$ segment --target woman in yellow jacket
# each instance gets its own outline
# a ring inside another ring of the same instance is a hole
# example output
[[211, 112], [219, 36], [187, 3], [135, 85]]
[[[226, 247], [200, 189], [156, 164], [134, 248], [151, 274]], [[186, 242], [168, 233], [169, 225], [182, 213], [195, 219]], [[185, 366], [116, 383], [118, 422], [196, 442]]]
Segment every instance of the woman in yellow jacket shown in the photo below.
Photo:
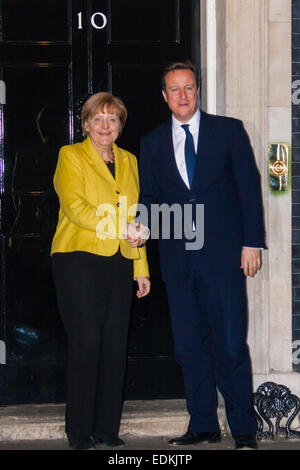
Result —
[[127, 342], [133, 279], [137, 281], [138, 286], [137, 295], [140, 299], [151, 291], [145, 247], [138, 247], [144, 243], [142, 236], [133, 239], [128, 236], [128, 227], [134, 226], [135, 212], [139, 194], [138, 168], [135, 156], [117, 146], [115, 142], [126, 122], [127, 111], [122, 101], [109, 93], [97, 93], [88, 99], [82, 110], [82, 129], [86, 138], [83, 142], [61, 147], [54, 179], [54, 186], [60, 201], [59, 219], [51, 250], [54, 277], [59, 308], [67, 334], [68, 346], [67, 400], [66, 409], [66, 432], [70, 446], [79, 449], [93, 449], [97, 443], [105, 443], [110, 446], [125, 445], [118, 435], [121, 417], [122, 395], [127, 353]]

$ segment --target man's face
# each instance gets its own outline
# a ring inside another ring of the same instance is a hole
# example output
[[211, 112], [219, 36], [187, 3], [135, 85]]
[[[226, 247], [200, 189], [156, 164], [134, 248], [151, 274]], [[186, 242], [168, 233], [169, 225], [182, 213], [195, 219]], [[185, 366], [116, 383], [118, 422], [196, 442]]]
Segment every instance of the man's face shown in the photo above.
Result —
[[194, 73], [190, 70], [174, 70], [176, 71], [171, 71], [165, 76], [166, 89], [162, 91], [163, 96], [174, 116], [178, 120], [183, 123], [188, 122], [193, 116], [197, 110], [198, 106], [199, 89], [197, 87]]

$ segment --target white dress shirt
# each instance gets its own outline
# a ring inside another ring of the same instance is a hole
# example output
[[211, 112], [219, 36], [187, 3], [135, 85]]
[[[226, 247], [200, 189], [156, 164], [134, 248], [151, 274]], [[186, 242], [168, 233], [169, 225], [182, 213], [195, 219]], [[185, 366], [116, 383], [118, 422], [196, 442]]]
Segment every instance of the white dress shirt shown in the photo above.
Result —
[[[179, 121], [172, 115], [172, 130], [173, 144], [176, 162], [178, 170], [186, 186], [190, 189], [187, 173], [185, 159], [185, 144], [186, 134], [185, 130], [181, 127], [183, 123]], [[195, 151], [196, 154], [198, 146], [199, 129], [200, 121], [200, 112], [199, 108], [190, 121], [185, 124], [189, 124], [189, 130], [193, 136]]]

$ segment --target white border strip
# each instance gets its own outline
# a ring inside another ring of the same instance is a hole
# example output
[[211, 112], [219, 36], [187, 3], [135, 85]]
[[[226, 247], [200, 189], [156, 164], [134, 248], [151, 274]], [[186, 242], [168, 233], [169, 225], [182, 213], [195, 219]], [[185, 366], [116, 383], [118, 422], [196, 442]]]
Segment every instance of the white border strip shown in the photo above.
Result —
[[4, 341], [0, 340], [0, 364], [6, 364], [6, 346]]
[[216, 114], [216, 67], [216, 62], [217, 58], [216, 49], [216, 0], [206, 0], [206, 18], [207, 52], [207, 111], [212, 114]]

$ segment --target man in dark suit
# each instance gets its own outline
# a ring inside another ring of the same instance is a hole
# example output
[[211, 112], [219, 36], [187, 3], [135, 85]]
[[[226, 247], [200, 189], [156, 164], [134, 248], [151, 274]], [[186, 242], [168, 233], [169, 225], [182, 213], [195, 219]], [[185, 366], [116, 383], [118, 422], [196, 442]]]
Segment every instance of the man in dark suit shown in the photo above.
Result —
[[[150, 213], [155, 205], [179, 206], [182, 210], [182, 219], [171, 218], [175, 225], [170, 229], [170, 237], [159, 237], [159, 250], [162, 275], [167, 290], [174, 340], [174, 354], [183, 371], [187, 408], [191, 418], [186, 435], [169, 440], [172, 445], [187, 445], [202, 442], [219, 442], [221, 437], [217, 413], [217, 387], [224, 398], [228, 423], [237, 448], [256, 448], [256, 422], [252, 397], [252, 375], [247, 340], [247, 308], [245, 280], [247, 276], [254, 276], [261, 265], [261, 249], [265, 247], [264, 238], [263, 212], [259, 177], [250, 143], [241, 121], [231, 118], [211, 115], [199, 110], [199, 75], [195, 66], [189, 62], [173, 64], [164, 70], [162, 81], [162, 94], [172, 113], [172, 118], [142, 138], [140, 157], [140, 203], [145, 205]], [[176, 224], [183, 222], [197, 235], [200, 229], [204, 229], [204, 244], [196, 249], [184, 232], [180, 239], [176, 233]], [[191, 208], [193, 216], [183, 221], [187, 205]], [[204, 217], [199, 219], [197, 208], [204, 207]]]

